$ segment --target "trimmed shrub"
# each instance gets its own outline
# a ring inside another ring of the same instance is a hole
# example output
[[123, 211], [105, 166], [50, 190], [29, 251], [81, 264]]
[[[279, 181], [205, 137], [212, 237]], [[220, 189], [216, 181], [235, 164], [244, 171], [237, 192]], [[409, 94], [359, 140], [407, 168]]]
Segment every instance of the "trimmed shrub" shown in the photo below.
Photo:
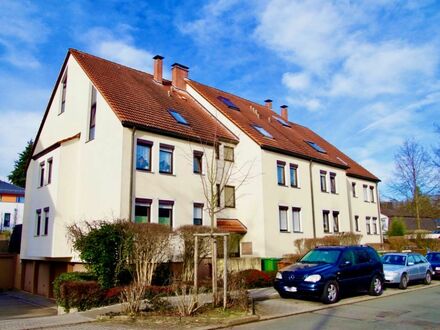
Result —
[[96, 280], [96, 276], [90, 273], [82, 272], [69, 272], [67, 273], [63, 273], [58, 276], [53, 283], [53, 291], [57, 304], [64, 307], [61, 300], [61, 294], [60, 290], [61, 286], [64, 282], [81, 281], [94, 281]]
[[57, 299], [57, 303], [59, 300], [61, 306], [68, 312], [71, 308], [76, 308], [80, 311], [82, 311], [95, 307], [101, 306], [105, 304], [105, 291], [101, 289], [100, 284], [96, 281], [69, 281], [67, 282], [63, 282], [60, 286], [60, 295]]
[[150, 285], [152, 286], [147, 286], [145, 290], [145, 299], [152, 299], [159, 296], [159, 297], [170, 296], [174, 294], [174, 291], [172, 286], [160, 286]]
[[234, 275], [237, 276], [239, 280], [241, 280], [245, 287], [249, 289], [250, 288], [260, 288], [272, 286], [273, 282], [270, 276], [264, 272], [254, 269], [247, 269], [249, 270], [244, 270], [239, 272]]
[[389, 237], [394, 236], [403, 236], [406, 234], [406, 230], [405, 225], [402, 218], [394, 217], [392, 219], [390, 227], [387, 233]]
[[411, 244], [409, 240], [404, 237], [396, 236], [394, 237], [390, 237], [389, 236], [388, 241], [392, 250], [401, 251], [407, 249], [411, 247]]

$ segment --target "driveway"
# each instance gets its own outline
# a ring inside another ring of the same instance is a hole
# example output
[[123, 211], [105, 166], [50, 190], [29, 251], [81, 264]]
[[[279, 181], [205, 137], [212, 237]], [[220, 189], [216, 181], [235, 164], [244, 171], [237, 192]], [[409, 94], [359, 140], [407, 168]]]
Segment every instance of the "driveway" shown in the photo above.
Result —
[[22, 292], [2, 292], [0, 295], [0, 321], [6, 320], [17, 319], [31, 318], [45, 316], [51, 316], [57, 314], [56, 306], [52, 301], [47, 299]]

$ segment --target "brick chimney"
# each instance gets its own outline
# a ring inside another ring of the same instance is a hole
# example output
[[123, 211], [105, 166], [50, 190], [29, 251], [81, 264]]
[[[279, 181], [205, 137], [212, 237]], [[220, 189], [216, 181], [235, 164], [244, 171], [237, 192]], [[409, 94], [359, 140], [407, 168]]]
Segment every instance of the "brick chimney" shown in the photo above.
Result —
[[281, 108], [281, 117], [286, 121], [288, 121], [288, 107], [287, 105], [283, 105], [279, 108]]
[[189, 68], [183, 65], [176, 63], [175, 62], [172, 66], [172, 85], [176, 88], [184, 90], [186, 89], [186, 83], [185, 79], [188, 78], [188, 74]]
[[161, 61], [165, 58], [159, 55], [157, 55], [153, 57], [154, 61], [154, 80], [159, 83], [162, 84], [163, 80], [163, 61]]
[[263, 102], [265, 102], [265, 106], [269, 109], [272, 109], [272, 101], [271, 99], [267, 99]]

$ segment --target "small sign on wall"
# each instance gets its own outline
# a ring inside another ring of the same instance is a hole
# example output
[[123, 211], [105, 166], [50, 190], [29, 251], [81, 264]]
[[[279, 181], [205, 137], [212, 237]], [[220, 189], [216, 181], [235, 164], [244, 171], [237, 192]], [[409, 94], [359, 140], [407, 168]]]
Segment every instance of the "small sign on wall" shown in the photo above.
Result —
[[251, 255], [253, 254], [252, 243], [253, 242], [243, 242], [242, 241], [241, 246], [242, 255]]

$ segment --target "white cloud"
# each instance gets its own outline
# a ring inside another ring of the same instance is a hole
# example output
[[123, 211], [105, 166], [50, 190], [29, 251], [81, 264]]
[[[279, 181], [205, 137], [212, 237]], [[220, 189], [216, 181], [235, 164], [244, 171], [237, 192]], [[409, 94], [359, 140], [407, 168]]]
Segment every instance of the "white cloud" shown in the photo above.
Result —
[[284, 73], [282, 79], [282, 83], [290, 89], [295, 90], [304, 90], [309, 88], [310, 84], [310, 78], [309, 74], [303, 72], [299, 73], [295, 73], [287, 72], [288, 73]]
[[289, 105], [297, 106], [305, 108], [310, 111], [314, 112], [322, 108], [322, 104], [320, 100], [317, 98], [309, 97], [311, 98], [301, 97], [297, 97], [299, 96], [293, 97], [290, 96], [286, 98]]
[[152, 58], [154, 55], [148, 51], [138, 47], [136, 47], [131, 36], [128, 32], [131, 28], [127, 26], [123, 26], [121, 35], [116, 35], [107, 29], [99, 28], [95, 28], [88, 31], [83, 39], [87, 44], [91, 52], [96, 55], [136, 69], [151, 72], [153, 62]]
[[1, 119], [4, 124], [2, 125], [3, 129], [0, 132], [0, 153], [3, 157], [0, 157], [0, 179], [5, 180], [8, 174], [13, 170], [14, 162], [18, 157], [18, 153], [24, 150], [26, 144], [30, 139], [34, 139], [42, 116], [41, 113], [30, 112], [10, 111], [3, 112], [2, 110]]

